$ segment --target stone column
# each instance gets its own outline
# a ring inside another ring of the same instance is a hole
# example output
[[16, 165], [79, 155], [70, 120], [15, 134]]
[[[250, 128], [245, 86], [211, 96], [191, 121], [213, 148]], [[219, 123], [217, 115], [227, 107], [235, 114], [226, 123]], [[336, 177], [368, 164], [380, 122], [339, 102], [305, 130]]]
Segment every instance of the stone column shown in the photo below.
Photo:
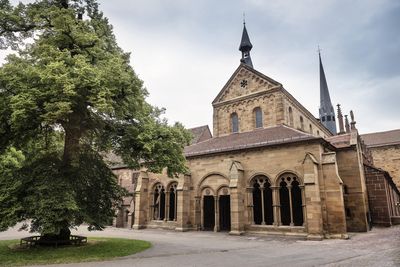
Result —
[[147, 218], [148, 216], [147, 211], [149, 207], [148, 204], [148, 177], [147, 172], [141, 171], [137, 180], [138, 185], [137, 183], [135, 194], [135, 214], [134, 224], [132, 228], [137, 229], [145, 228], [147, 224]]
[[293, 211], [292, 196], [291, 191], [292, 187], [291, 185], [287, 185], [289, 197], [290, 214], [290, 226], [294, 226], [293, 219]]
[[237, 161], [233, 161], [230, 168], [230, 182], [229, 186], [230, 190], [230, 198], [231, 220], [231, 230], [229, 234], [235, 235], [239, 235], [244, 233], [244, 227], [245, 223], [244, 218], [244, 213], [245, 209], [244, 204], [245, 184], [244, 177], [244, 170], [241, 164]]
[[169, 204], [170, 200], [170, 191], [166, 191], [165, 196], [165, 214], [164, 212], [165, 216], [164, 221], [168, 221], [169, 219], [169, 208], [170, 202]]
[[280, 221], [278, 200], [279, 194], [278, 196], [278, 191], [279, 187], [275, 186], [271, 186], [272, 192], [273, 210], [274, 221], [273, 224], [274, 226], [278, 226], [280, 225]]
[[177, 202], [176, 207], [176, 211], [177, 225], [176, 230], [181, 231], [187, 231], [190, 227], [190, 209], [191, 211], [190, 202], [190, 190], [191, 176], [189, 175], [184, 175], [179, 177], [179, 180], [178, 185], [176, 191], [176, 198]]
[[260, 185], [261, 199], [261, 204], [262, 216], [262, 220], [261, 225], [265, 225], [266, 224], [265, 221], [265, 216], [264, 212], [265, 214], [264, 205], [264, 192], [265, 188], [264, 187], [264, 182], [261, 187]]
[[255, 224], [254, 217], [254, 213], [253, 206], [254, 208], [253, 198], [252, 191], [253, 193], [253, 188], [246, 188], [248, 203], [247, 207], [248, 209], [248, 223], [253, 224]]
[[214, 201], [215, 217], [215, 221], [214, 232], [218, 232], [219, 230], [219, 205], [218, 201], [219, 199], [217, 194], [215, 197], [214, 195]]

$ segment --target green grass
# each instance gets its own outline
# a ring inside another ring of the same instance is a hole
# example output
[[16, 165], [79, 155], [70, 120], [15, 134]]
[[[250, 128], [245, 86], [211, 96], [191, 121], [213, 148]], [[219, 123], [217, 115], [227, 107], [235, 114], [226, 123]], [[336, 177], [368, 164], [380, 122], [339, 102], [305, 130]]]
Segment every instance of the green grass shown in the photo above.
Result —
[[37, 247], [20, 249], [19, 244], [19, 240], [10, 240], [0, 241], [0, 266], [18, 266], [29, 265], [48, 264], [71, 263], [106, 260], [117, 257], [125, 256], [137, 253], [151, 247], [150, 243], [146, 241], [115, 238], [88, 238], [88, 243], [80, 246], [69, 246], [56, 248], [50, 247]]

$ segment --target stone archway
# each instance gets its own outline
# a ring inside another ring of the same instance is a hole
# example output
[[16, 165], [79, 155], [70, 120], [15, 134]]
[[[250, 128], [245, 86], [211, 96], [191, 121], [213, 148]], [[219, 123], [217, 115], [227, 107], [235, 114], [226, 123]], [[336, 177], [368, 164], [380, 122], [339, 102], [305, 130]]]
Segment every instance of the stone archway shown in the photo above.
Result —
[[[202, 230], [209, 230], [218, 231], [220, 230], [221, 222], [223, 223], [223, 229], [228, 230], [230, 229], [230, 208], [229, 187], [229, 179], [228, 179], [222, 175], [216, 173], [212, 173], [204, 177], [200, 182], [198, 186], [198, 195], [200, 198], [201, 208], [200, 206], [201, 218], [200, 222]], [[222, 207], [223, 212], [224, 212], [222, 217], [219, 216], [219, 211]], [[224, 195], [220, 201], [219, 199], [219, 195]]]

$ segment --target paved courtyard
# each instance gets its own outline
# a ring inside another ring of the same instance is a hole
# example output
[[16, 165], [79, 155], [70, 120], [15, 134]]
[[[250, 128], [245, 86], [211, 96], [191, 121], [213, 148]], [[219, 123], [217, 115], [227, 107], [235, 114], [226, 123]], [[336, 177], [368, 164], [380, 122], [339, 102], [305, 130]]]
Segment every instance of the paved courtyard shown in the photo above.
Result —
[[[88, 232], [82, 226], [77, 233], [90, 236], [120, 237], [147, 240], [153, 243], [153, 247], [143, 252], [134, 255], [116, 259], [111, 261], [74, 264], [52, 265], [45, 266], [94, 266], [98, 267], [113, 266], [376, 266], [400, 266], [400, 226], [389, 228], [375, 228], [367, 233], [354, 233], [349, 240], [337, 240], [307, 241], [301, 238], [257, 235], [231, 236], [226, 233], [200, 232], [177, 232], [162, 230], [133, 230], [113, 228], [108, 228], [102, 232]], [[19, 232], [13, 229], [6, 232], [0, 232], [0, 239], [12, 239], [30, 235], [25, 232]]]

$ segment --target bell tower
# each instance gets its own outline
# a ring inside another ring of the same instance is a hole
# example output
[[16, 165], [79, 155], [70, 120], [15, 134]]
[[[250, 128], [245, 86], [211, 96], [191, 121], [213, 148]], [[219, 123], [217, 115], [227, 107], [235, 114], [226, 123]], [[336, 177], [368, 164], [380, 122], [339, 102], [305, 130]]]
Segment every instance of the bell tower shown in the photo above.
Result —
[[242, 37], [239, 49], [242, 53], [242, 57], [240, 61], [245, 64], [253, 68], [252, 60], [251, 59], [250, 55], [250, 51], [252, 48], [253, 47], [250, 41], [247, 31], [245, 21], [243, 23], [243, 28]]
[[319, 115], [320, 121], [332, 134], [336, 135], [337, 133], [335, 118], [335, 114], [333, 106], [332, 106], [328, 88], [326, 79], [322, 63], [321, 57], [320, 50], [318, 50], [319, 58], [320, 83], [320, 102]]

